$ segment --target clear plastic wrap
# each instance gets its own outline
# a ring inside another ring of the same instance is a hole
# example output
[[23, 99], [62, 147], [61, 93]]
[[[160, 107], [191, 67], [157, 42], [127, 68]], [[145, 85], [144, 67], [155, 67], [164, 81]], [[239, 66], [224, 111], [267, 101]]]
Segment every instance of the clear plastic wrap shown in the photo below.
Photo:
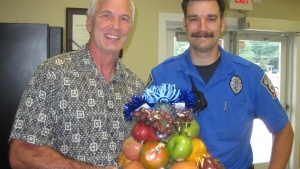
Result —
[[[194, 92], [181, 90], [175, 88], [175, 85], [163, 84], [160, 86], [152, 86], [144, 91], [143, 96], [133, 96], [131, 102], [126, 104], [124, 108], [124, 115], [126, 120], [132, 121], [131, 135], [124, 141], [122, 151], [119, 156], [118, 162], [121, 169], [124, 168], [128, 169], [130, 165], [127, 165], [133, 162], [138, 163], [145, 169], [160, 169], [169, 168], [179, 161], [188, 161], [192, 162], [202, 169], [215, 169], [206, 167], [207, 166], [211, 167], [213, 165], [208, 165], [207, 163], [215, 162], [212, 156], [208, 153], [204, 142], [199, 138], [200, 130], [200, 126], [195, 119], [196, 113], [194, 112], [199, 112], [197, 104], [199, 104], [199, 100]], [[219, 160], [218, 162], [223, 166]], [[218, 169], [223, 169], [219, 167]]]

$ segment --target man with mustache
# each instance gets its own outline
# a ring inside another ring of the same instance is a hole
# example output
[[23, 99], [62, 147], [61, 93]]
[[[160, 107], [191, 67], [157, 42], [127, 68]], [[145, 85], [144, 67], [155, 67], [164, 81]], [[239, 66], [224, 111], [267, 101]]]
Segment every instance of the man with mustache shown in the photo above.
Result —
[[224, 16], [225, 4], [224, 0], [182, 0], [182, 8], [184, 15], [184, 30], [190, 44], [190, 48], [180, 55], [169, 58], [159, 65], [152, 69], [151, 74], [149, 78], [148, 85], [159, 85], [163, 83], [175, 84], [177, 88], [188, 90], [195, 89], [201, 91], [208, 104], [203, 106], [201, 111], [195, 117], [201, 128], [200, 137], [206, 145], [208, 150], [213, 156], [221, 161], [227, 169], [247, 169], [253, 168], [253, 155], [250, 142], [254, 118], [258, 118], [262, 120], [274, 137], [269, 169], [284, 169], [290, 157], [294, 134], [288, 118], [276, 96], [274, 88], [270, 80], [260, 67], [240, 57], [226, 52], [218, 44], [220, 34], [225, 31], [225, 20]]

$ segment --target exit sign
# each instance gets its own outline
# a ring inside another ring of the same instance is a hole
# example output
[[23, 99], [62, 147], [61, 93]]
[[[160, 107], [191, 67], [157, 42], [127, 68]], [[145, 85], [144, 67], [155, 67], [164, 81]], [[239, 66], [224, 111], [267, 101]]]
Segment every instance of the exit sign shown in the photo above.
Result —
[[248, 0], [234, 0], [235, 3], [246, 4], [248, 4]]
[[228, 3], [228, 7], [229, 9], [244, 10], [253, 10], [253, 7], [252, 0], [227, 0], [229, 1]]

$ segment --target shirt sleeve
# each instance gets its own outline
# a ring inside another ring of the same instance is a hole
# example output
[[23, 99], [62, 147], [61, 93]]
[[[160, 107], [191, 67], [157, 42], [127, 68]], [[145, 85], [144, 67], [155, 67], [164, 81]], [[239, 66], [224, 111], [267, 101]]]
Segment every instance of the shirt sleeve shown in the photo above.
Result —
[[280, 130], [284, 128], [288, 121], [288, 117], [286, 113], [280, 103], [276, 95], [275, 89], [271, 81], [266, 74], [264, 74], [261, 79], [260, 83], [257, 88], [256, 92], [255, 101], [255, 108], [256, 116], [262, 120], [265, 124], [270, 132], [272, 133], [276, 133], [280, 131]]
[[51, 111], [50, 107], [51, 101], [50, 95], [51, 95], [51, 84], [50, 80], [55, 77], [51, 77], [51, 72], [45, 70], [45, 67], [42, 63], [35, 72], [22, 96], [15, 118], [10, 136], [10, 140], [14, 138], [23, 140], [33, 144], [51, 146], [52, 142], [51, 141], [53, 137], [51, 133], [53, 124], [55, 121], [55, 115]]

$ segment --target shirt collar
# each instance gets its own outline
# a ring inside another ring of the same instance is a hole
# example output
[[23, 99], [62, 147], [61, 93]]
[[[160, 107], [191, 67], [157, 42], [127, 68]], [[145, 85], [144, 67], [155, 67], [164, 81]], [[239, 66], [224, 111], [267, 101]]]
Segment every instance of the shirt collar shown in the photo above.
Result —
[[[96, 65], [93, 60], [89, 50], [87, 44], [77, 51], [75, 51], [75, 56], [74, 54], [75, 60], [75, 68], [77, 71], [86, 72], [94, 72], [95, 74], [95, 76], [101, 76], [97, 69]], [[112, 79], [110, 80], [113, 81], [121, 81], [125, 80], [126, 74], [125, 68], [121, 63], [119, 58], [117, 58], [115, 63], [116, 65], [115, 71]]]

